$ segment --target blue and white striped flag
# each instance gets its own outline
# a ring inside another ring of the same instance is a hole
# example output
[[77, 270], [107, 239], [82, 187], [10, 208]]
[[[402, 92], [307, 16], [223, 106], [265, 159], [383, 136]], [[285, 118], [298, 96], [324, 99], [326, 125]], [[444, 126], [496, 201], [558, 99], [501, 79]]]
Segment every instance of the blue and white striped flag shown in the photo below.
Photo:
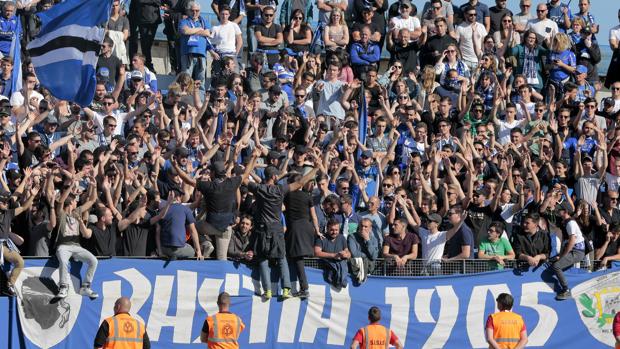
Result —
[[83, 106], [90, 105], [94, 96], [96, 81], [96, 67], [101, 44], [103, 40], [105, 31], [104, 27], [109, 18], [112, 0], [68, 0], [54, 6], [48, 10], [37, 14], [41, 23], [40, 31], [27, 47], [41, 85], [48, 89], [52, 95], [59, 99], [73, 101]]
[[366, 146], [366, 142], [368, 127], [368, 116], [367, 103], [365, 93], [365, 87], [363, 82], [360, 91], [360, 97], [358, 109], [359, 117], [358, 134], [360, 143]]
[[21, 44], [20, 40], [21, 34], [21, 21], [18, 15], [17, 20], [18, 25], [16, 30], [13, 34], [9, 55], [13, 60], [13, 69], [11, 77], [11, 91], [7, 97], [10, 98], [12, 93], [19, 91], [22, 87], [22, 75], [21, 52]]

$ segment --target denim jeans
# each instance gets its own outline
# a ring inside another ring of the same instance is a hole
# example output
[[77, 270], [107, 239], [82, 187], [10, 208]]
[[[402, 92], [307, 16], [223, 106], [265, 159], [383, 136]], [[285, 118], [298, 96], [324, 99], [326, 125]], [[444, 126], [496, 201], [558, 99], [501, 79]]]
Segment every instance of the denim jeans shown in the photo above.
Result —
[[60, 285], [69, 285], [70, 283], [69, 267], [70, 259], [72, 258], [77, 261], [80, 261], [87, 264], [88, 268], [82, 284], [91, 284], [98, 264], [98, 261], [92, 253], [78, 245], [66, 245], [62, 244], [57, 248], [56, 255], [59, 261]]
[[207, 63], [206, 60], [206, 56], [199, 55], [193, 54], [186, 54], [181, 56], [181, 70], [191, 76], [193, 80], [199, 80], [201, 83], [201, 90], [205, 90], [205, 81], [206, 67]]
[[[271, 290], [271, 271], [269, 267], [269, 259], [264, 259], [259, 262], [260, 275], [261, 281], [262, 286], [265, 291]], [[286, 258], [280, 258], [276, 260], [278, 264], [280, 273], [281, 287], [284, 288], [291, 288], [289, 269], [288, 264]]]

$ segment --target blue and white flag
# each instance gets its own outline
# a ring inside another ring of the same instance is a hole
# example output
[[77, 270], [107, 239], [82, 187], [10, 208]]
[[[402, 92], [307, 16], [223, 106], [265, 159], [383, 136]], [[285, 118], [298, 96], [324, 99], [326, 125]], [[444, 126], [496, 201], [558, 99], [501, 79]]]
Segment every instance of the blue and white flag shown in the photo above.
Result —
[[11, 77], [11, 90], [7, 97], [10, 98], [12, 93], [19, 91], [22, 87], [22, 75], [21, 52], [21, 44], [20, 39], [22, 30], [20, 17], [18, 15], [17, 20], [17, 28], [13, 34], [9, 55], [13, 60], [13, 69]]
[[40, 31], [27, 47], [41, 85], [48, 89], [52, 95], [59, 99], [73, 101], [83, 106], [90, 105], [94, 96], [96, 81], [96, 67], [101, 44], [103, 40], [105, 31], [104, 26], [109, 18], [112, 0], [67, 0], [42, 13], [37, 14], [41, 23]]
[[359, 140], [362, 145], [366, 144], [367, 133], [368, 129], [368, 116], [367, 103], [365, 93], [365, 87], [363, 82], [360, 91], [359, 111], [358, 109], [359, 115], [359, 124], [358, 126]]

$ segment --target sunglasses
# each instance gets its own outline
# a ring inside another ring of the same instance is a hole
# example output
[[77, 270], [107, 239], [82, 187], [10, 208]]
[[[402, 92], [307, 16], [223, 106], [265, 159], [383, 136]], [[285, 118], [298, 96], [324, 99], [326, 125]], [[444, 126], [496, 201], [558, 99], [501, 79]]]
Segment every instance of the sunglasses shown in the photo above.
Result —
[[405, 95], [400, 95], [402, 96], [398, 96], [398, 99], [408, 99], [409, 97]]
[[591, 109], [595, 109], [596, 107], [596, 105], [586, 105], [586, 108]]
[[106, 106], [110, 106], [114, 104], [115, 103], [109, 102], [103, 102], [102, 104]]
[[536, 112], [542, 112], [540, 113], [545, 112], [545, 109], [543, 108], [539, 108], [541, 109], [536, 109]]
[[546, 10], [538, 10], [535, 12], [539, 13], [543, 13], [548, 11]]
[[450, 53], [454, 53], [457, 51], [455, 50], [448, 50], [445, 52]]
[[404, 67], [396, 65], [393, 67], [396, 69], [401, 69]]
[[474, 112], [483, 112], [483, 109], [474, 109]]
[[298, 20], [302, 20], [304, 18], [299, 16], [298, 17], [294, 17], [294, 19]]
[[269, 17], [273, 17], [275, 15], [273, 13], [269, 14], [265, 13], [264, 15], [263, 13], [263, 16], [269, 18]]
[[296, 94], [295, 97], [298, 98], [303, 98], [307, 95]]

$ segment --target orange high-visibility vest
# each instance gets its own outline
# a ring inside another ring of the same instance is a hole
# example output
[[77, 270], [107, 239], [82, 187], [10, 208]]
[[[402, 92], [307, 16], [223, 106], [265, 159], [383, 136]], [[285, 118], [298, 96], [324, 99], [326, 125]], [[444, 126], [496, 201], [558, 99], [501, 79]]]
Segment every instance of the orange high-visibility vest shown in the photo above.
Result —
[[519, 315], [509, 311], [503, 311], [491, 315], [494, 333], [493, 334], [495, 340], [501, 349], [512, 349], [516, 347], [521, 337], [521, 333], [524, 326], [523, 318]]
[[143, 323], [126, 313], [121, 313], [109, 318], [105, 320], [108, 324], [109, 328], [109, 333], [104, 348], [125, 349], [143, 349], [143, 339], [145, 332], [145, 327]]
[[361, 329], [363, 337], [363, 340], [361, 344], [361, 349], [388, 349], [390, 340], [390, 329], [378, 324], [371, 324]]
[[215, 315], [207, 317], [207, 322], [209, 327], [208, 340], [207, 344], [209, 349], [236, 349], [240, 347], [237, 341], [241, 332], [245, 326], [241, 320], [237, 315], [230, 313], [216, 313]]

